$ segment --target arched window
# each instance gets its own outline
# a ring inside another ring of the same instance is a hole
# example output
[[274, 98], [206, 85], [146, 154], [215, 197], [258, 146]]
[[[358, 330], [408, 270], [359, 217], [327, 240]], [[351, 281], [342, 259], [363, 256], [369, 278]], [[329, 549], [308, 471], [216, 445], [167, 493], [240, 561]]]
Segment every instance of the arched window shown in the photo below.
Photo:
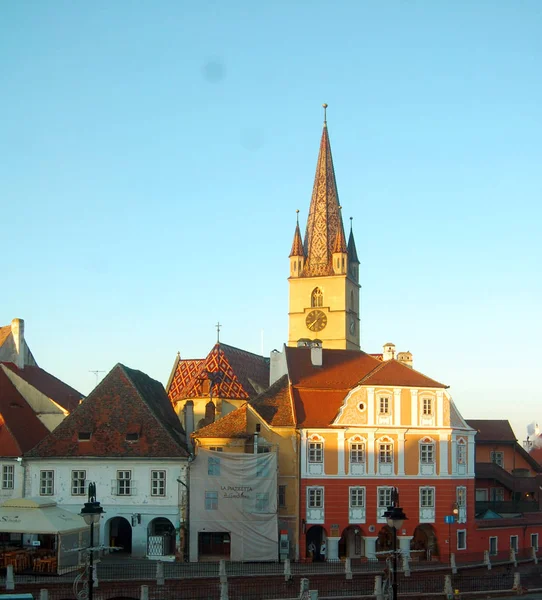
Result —
[[323, 294], [320, 288], [316, 287], [312, 292], [311, 297], [311, 307], [322, 307], [323, 305]]

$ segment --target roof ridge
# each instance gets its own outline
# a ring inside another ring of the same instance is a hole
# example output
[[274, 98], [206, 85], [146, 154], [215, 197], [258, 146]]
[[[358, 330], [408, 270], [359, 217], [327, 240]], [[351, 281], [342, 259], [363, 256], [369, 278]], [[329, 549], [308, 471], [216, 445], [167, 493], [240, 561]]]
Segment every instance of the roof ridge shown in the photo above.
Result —
[[225, 346], [225, 347], [233, 349], [246, 354], [249, 354], [258, 358], [268, 361], [269, 359], [268, 357], [240, 348], [222, 342], [218, 342], [215, 346], [217, 345], [220, 346]]

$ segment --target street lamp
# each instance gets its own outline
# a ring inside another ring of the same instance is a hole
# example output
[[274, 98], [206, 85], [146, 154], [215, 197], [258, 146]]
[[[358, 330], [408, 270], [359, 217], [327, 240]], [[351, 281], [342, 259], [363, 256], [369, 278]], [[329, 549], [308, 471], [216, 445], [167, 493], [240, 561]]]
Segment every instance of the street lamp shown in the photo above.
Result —
[[85, 503], [80, 514], [84, 519], [86, 524], [90, 526], [90, 545], [88, 549], [89, 557], [88, 595], [87, 596], [88, 600], [93, 600], [93, 590], [94, 578], [93, 565], [94, 537], [94, 525], [98, 523], [104, 511], [99, 502], [96, 501], [96, 483], [89, 483], [88, 494], [88, 502]]
[[393, 569], [392, 592], [392, 599], [397, 600], [397, 530], [402, 528], [404, 522], [407, 518], [401, 507], [397, 506], [398, 500], [398, 494], [396, 490], [395, 495], [395, 505], [387, 508], [389, 509], [383, 514], [386, 517], [388, 526], [393, 529]]

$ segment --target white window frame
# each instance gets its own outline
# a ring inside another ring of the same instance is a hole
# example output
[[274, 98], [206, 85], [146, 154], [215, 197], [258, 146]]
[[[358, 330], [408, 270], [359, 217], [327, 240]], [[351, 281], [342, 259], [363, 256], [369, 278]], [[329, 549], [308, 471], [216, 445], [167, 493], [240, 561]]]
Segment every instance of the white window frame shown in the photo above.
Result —
[[419, 402], [418, 406], [419, 410], [419, 424], [423, 426], [435, 426], [435, 416], [436, 398], [432, 395], [426, 392], [424, 392], [422, 396], [419, 397]]
[[208, 456], [207, 472], [208, 476], [220, 476], [221, 472], [221, 467], [220, 458], [216, 457]]
[[537, 533], [531, 533], [530, 536], [531, 543], [531, 547], [535, 549], [535, 551], [538, 551], [539, 547], [539, 534]]
[[504, 469], [504, 452], [502, 451], [491, 451], [490, 454], [490, 462], [499, 466]]
[[519, 537], [516, 533], [515, 535], [510, 535], [510, 550], [514, 550], [517, 554], [519, 546]]
[[384, 394], [378, 396], [378, 416], [387, 416], [391, 414], [391, 404], [392, 400], [390, 395]]
[[117, 477], [116, 482], [117, 492], [116, 496], [129, 496], [133, 495], [133, 489], [132, 474], [131, 470], [117, 470]]
[[432, 416], [434, 413], [434, 398], [429, 396], [423, 396], [421, 400], [422, 404], [422, 408], [421, 413], [424, 416]]
[[323, 441], [317, 440], [312, 440], [308, 442], [308, 463], [323, 463], [324, 446]]
[[361, 486], [350, 486], [349, 491], [349, 504], [350, 508], [365, 508], [365, 496], [366, 488]]
[[386, 524], [387, 520], [384, 514], [392, 504], [394, 487], [392, 486], [378, 486], [377, 489], [377, 522]]
[[165, 497], [166, 493], [166, 470], [151, 470], [151, 496], [156, 497]]
[[[467, 530], [465, 529], [458, 529], [456, 535], [456, 547], [458, 551], [468, 550], [467, 549]], [[464, 543], [460, 545], [460, 540], [462, 536]]]
[[436, 475], [436, 460], [437, 446], [435, 440], [428, 436], [425, 436], [419, 440], [419, 475]]
[[306, 496], [306, 505], [307, 523], [316, 523], [323, 524], [325, 521], [325, 488], [322, 486], [312, 486], [307, 487]]
[[377, 448], [378, 474], [383, 475], [394, 475], [394, 443], [392, 439], [386, 435], [377, 440]]
[[71, 496], [84, 496], [86, 492], [86, 470], [71, 470]]
[[456, 503], [458, 508], [458, 512], [457, 523], [467, 523], [467, 486], [456, 486]]
[[435, 486], [423, 486], [419, 488], [419, 517], [420, 523], [435, 523], [436, 490]]
[[40, 470], [40, 496], [50, 496], [54, 495], [54, 470]]
[[2, 489], [14, 489], [14, 476], [15, 472], [14, 465], [2, 465]]
[[205, 491], [205, 510], [218, 510], [218, 491]]
[[366, 440], [362, 436], [357, 435], [349, 440], [349, 472], [351, 475], [360, 476], [366, 474], [366, 467], [367, 451]]
[[[496, 556], [498, 553], [498, 536], [490, 536], [489, 539], [489, 548], [488, 548], [490, 556]], [[494, 549], [492, 549], [492, 541], [494, 544]]]

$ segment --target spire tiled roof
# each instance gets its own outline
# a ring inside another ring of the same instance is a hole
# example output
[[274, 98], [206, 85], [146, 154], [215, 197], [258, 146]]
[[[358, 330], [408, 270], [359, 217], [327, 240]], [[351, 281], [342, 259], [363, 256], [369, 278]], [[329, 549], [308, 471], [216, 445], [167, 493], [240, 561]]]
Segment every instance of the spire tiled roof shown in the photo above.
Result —
[[[139, 371], [117, 364], [84, 401], [32, 450], [26, 454], [30, 457], [138, 457], [187, 457], [186, 436], [164, 390], [162, 384]], [[81, 432], [90, 433], [90, 441], [78, 440]], [[127, 433], [140, 433], [137, 440], [127, 440]]]
[[333, 275], [332, 258], [333, 247], [339, 229], [345, 237], [339, 202], [331, 150], [327, 127], [324, 123], [312, 195], [306, 229], [304, 245], [306, 260], [303, 276]]
[[297, 223], [294, 235], [293, 243], [289, 257], [300, 256], [304, 256], [304, 251], [303, 244], [300, 232], [299, 223]]
[[350, 231], [347, 249], [348, 253], [348, 258], [349, 262], [351, 262], [359, 264], [360, 262], [358, 258], [354, 237], [352, 229]]
[[333, 249], [333, 253], [347, 253], [347, 248], [344, 231], [341, 226], [337, 231], [334, 243]]

